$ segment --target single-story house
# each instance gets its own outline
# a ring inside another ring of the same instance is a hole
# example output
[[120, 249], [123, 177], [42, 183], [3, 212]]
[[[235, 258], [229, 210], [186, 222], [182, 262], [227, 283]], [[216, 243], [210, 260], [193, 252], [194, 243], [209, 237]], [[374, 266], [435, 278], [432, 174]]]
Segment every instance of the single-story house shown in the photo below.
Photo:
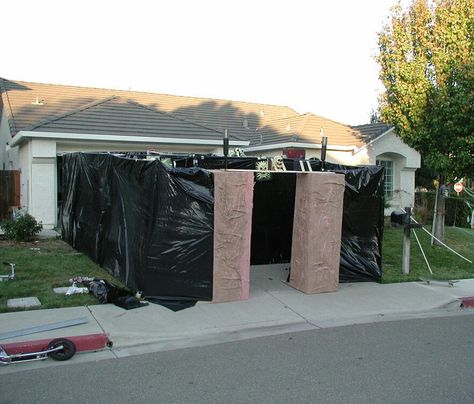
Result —
[[309, 113], [301, 115], [290, 107], [237, 101], [179, 96], [164, 94], [13, 81], [0, 78], [0, 170], [20, 170], [20, 190], [21, 204], [47, 228], [57, 226], [58, 204], [61, 198], [59, 188], [61, 155], [74, 151], [99, 152], [155, 151], [161, 153], [222, 154], [223, 130], [228, 129], [231, 149], [241, 148], [247, 156], [266, 156], [285, 155], [304, 158], [320, 157], [322, 134], [328, 138], [327, 161], [347, 165], [383, 164], [386, 168], [385, 191], [393, 209], [414, 204], [414, 172], [420, 165], [420, 154], [403, 143], [390, 126], [383, 124], [349, 126]]

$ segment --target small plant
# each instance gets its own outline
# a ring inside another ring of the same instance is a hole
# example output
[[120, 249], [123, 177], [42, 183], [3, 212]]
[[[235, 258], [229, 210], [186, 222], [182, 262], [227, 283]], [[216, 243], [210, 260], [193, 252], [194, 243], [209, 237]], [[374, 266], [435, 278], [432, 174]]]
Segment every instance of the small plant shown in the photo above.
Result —
[[6, 238], [10, 240], [21, 241], [27, 241], [31, 239], [41, 231], [43, 227], [42, 224], [37, 222], [35, 218], [31, 215], [27, 213], [17, 213], [14, 220], [4, 222], [0, 224], [0, 227], [4, 230]]

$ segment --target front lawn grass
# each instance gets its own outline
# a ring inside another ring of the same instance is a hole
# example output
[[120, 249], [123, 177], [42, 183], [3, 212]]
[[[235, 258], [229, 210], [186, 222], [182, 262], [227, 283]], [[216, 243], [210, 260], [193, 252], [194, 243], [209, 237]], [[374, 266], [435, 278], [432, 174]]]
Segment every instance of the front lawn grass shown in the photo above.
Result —
[[[431, 236], [421, 229], [416, 230], [419, 239], [434, 275], [430, 274], [412, 230], [411, 238], [410, 259], [410, 274], [402, 274], [402, 251], [403, 229], [392, 227], [386, 224], [384, 231], [384, 237], [382, 261], [382, 283], [392, 283], [418, 280], [422, 278], [428, 278], [442, 280], [450, 280], [468, 278], [474, 278], [474, 264], [469, 263], [456, 255], [443, 246], [431, 246]], [[474, 229], [450, 227], [445, 227], [445, 238], [444, 242], [458, 253], [474, 262]]]
[[96, 277], [102, 279], [106, 279], [120, 286], [120, 282], [115, 279], [106, 271], [95, 264], [85, 255], [76, 251], [61, 240], [49, 239], [41, 239], [33, 243], [0, 241], [0, 274], [10, 274], [10, 266], [3, 265], [3, 261], [16, 263], [16, 279], [12, 281], [6, 281], [0, 282], [0, 312], [15, 311], [7, 307], [7, 299], [37, 296], [42, 305], [38, 308], [43, 309], [78, 306], [93, 304], [98, 304], [98, 300], [93, 295], [85, 294], [79, 294], [67, 296], [54, 293], [53, 288], [70, 286], [69, 279], [78, 276]]

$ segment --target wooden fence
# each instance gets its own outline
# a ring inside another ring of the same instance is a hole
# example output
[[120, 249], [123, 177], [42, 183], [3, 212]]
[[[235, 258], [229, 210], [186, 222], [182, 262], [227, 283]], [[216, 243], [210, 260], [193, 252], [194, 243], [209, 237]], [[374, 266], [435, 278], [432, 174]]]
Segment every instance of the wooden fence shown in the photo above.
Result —
[[0, 220], [7, 220], [12, 218], [12, 209], [20, 207], [20, 171], [14, 170], [0, 170]]

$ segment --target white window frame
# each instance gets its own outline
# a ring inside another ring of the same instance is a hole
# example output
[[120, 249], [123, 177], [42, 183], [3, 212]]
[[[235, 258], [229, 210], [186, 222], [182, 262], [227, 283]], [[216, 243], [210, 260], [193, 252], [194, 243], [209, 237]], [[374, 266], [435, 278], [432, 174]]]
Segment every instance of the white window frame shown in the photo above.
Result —
[[384, 195], [386, 199], [393, 199], [394, 181], [394, 164], [393, 160], [385, 159], [376, 159], [376, 165], [383, 166], [385, 167], [384, 176]]

